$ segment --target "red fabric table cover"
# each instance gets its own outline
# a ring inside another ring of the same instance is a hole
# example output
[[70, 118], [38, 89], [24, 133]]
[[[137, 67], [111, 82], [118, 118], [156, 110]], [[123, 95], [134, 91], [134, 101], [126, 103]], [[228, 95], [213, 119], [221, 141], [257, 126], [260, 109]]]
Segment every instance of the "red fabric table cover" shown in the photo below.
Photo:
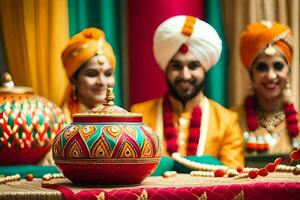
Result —
[[273, 173], [266, 177], [259, 177], [253, 180], [248, 178], [244, 179], [234, 180], [231, 178], [195, 177], [188, 174], [179, 174], [175, 177], [170, 178], [156, 177], [148, 177], [142, 184], [133, 186], [75, 186], [65, 179], [58, 179], [43, 183], [43, 187], [60, 190], [64, 195], [65, 199], [100, 199], [111, 200], [164, 199], [170, 199], [174, 200], [181, 199], [236, 199], [256, 199], [254, 200], [263, 199], [280, 199], [284, 200], [291, 199], [300, 199], [300, 176], [296, 176], [290, 173]]

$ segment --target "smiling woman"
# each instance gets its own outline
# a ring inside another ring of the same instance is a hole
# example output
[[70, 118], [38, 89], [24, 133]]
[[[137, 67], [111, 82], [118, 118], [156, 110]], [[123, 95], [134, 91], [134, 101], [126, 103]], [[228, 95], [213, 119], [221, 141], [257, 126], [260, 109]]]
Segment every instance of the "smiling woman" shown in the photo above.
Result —
[[[271, 111], [275, 109], [274, 105], [265, 102], [271, 101], [282, 96], [284, 90], [288, 82], [289, 68], [287, 61], [283, 55], [279, 51], [275, 51], [273, 55], [269, 55], [264, 52], [260, 54], [254, 62], [250, 70], [250, 74], [252, 82], [253, 87], [257, 94], [257, 99], [260, 103], [258, 104], [266, 104], [262, 106], [267, 110]], [[277, 106], [280, 107], [279, 101]]]
[[96, 28], [87, 28], [82, 31], [71, 38], [62, 54], [62, 58], [66, 73], [71, 84], [67, 92], [65, 101], [63, 105], [63, 109], [66, 115], [68, 123], [70, 122], [73, 114], [83, 112], [105, 102], [104, 100], [106, 93], [106, 89], [109, 87], [113, 87], [115, 82], [114, 73], [116, 60], [111, 46], [106, 42], [104, 33], [100, 30]]
[[245, 147], [248, 154], [287, 154], [294, 148], [298, 148], [300, 144], [299, 131], [299, 125], [297, 117], [297, 113], [291, 99], [291, 91], [289, 83], [290, 67], [293, 53], [292, 38], [290, 29], [285, 25], [275, 22], [265, 21], [253, 24], [250, 24], [243, 33], [241, 41], [241, 54], [242, 60], [249, 72], [253, 94], [247, 97], [244, 104], [235, 108], [240, 117], [245, 140]]
[[106, 95], [106, 89], [109, 87], [113, 87], [115, 81], [114, 76], [113, 69], [108, 61], [105, 56], [101, 55], [95, 55], [86, 62], [73, 76], [71, 81], [74, 85], [76, 89], [75, 88], [74, 94], [78, 100], [80, 102], [87, 106], [87, 107], [92, 108], [96, 105], [100, 103], [102, 104], [105, 103], [104, 99]]

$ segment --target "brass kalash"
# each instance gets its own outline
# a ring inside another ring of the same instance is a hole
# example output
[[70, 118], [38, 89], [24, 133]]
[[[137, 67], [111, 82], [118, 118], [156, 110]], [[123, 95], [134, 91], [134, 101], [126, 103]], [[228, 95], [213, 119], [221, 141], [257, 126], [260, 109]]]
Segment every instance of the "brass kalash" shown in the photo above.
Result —
[[112, 88], [108, 88], [106, 98], [106, 103], [84, 113], [73, 115], [73, 122], [65, 127], [54, 140], [53, 147], [53, 156], [55, 163], [65, 176], [76, 184], [97, 184], [106, 185], [137, 184], [141, 182], [154, 171], [159, 162], [161, 156], [160, 145], [158, 137], [154, 131], [142, 123], [142, 115], [135, 113], [131, 113], [120, 107], [114, 105], [114, 96]]

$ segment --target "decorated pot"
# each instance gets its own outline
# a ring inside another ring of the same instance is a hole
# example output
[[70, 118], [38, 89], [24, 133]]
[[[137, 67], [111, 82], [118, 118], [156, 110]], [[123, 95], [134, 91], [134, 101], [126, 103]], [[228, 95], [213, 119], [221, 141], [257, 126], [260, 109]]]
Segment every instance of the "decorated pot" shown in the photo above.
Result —
[[36, 164], [50, 151], [53, 140], [65, 124], [65, 118], [60, 108], [45, 98], [35, 95], [34, 94], [32, 89], [28, 87], [14, 86], [10, 74], [5, 73], [3, 77], [3, 87], [0, 87], [0, 165], [34, 164]]
[[94, 108], [86, 113], [78, 114], [73, 115], [73, 122], [65, 127], [54, 140], [52, 152], [55, 163], [64, 175], [66, 177], [76, 184], [95, 184], [108, 185], [137, 184], [141, 182], [154, 171], [159, 162], [161, 156], [159, 139], [154, 131], [142, 123], [142, 115], [128, 112], [124, 109], [114, 105], [113, 100], [114, 96], [112, 92], [112, 88], [108, 88], [106, 99], [107, 103]]

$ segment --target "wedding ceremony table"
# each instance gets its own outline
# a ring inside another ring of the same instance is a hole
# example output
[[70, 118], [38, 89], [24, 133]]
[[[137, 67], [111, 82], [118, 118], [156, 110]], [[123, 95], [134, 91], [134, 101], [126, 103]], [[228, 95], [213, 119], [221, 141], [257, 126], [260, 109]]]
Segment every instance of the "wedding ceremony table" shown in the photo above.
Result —
[[203, 177], [193, 176], [189, 174], [178, 174], [174, 177], [166, 178], [159, 176], [152, 176], [145, 179], [141, 184], [120, 186], [86, 185], [75, 185], [65, 178], [53, 179], [46, 181], [36, 178], [32, 181], [21, 180], [0, 185], [0, 199], [90, 199], [117, 200], [129, 200], [134, 199], [138, 200], [153, 199], [224, 199], [232, 199], [236, 200], [241, 199], [281, 199], [285, 200], [290, 199], [300, 199], [300, 175], [293, 175], [292, 173], [274, 172], [265, 177], [258, 177], [255, 179], [246, 178], [240, 179], [236, 179], [225, 177], [218, 178], [214, 177]]

